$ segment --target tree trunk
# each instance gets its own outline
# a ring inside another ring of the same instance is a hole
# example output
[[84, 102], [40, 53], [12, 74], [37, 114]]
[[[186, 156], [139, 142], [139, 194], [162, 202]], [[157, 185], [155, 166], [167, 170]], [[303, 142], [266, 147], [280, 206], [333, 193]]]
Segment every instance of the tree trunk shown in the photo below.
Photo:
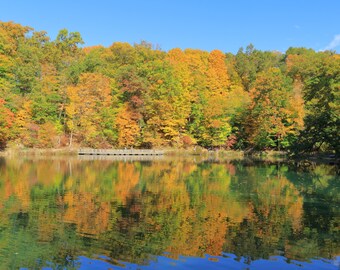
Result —
[[71, 131], [69, 143], [69, 148], [73, 147], [72, 146], [73, 136], [73, 131]]

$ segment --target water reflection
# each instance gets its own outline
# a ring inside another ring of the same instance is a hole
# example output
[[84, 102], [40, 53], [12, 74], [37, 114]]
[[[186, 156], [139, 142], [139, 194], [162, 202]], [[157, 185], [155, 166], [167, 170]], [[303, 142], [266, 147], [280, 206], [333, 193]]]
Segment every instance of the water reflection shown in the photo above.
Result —
[[5, 269], [15, 269], [22, 267], [34, 269], [43, 267], [77, 269], [84, 265], [84, 261], [101, 259], [114, 266], [131, 265], [157, 265], [162, 258], [176, 263], [175, 269], [185, 265], [182, 258], [191, 258], [199, 264], [195, 267], [203, 266], [198, 258], [209, 257], [209, 261], [222, 263], [225, 259], [225, 254], [232, 254], [234, 261], [253, 266], [261, 259], [269, 260], [275, 256], [283, 263], [299, 261], [309, 261], [313, 258], [324, 258], [329, 266], [335, 266], [331, 262], [340, 253], [339, 218], [339, 179], [333, 166], [318, 165], [308, 171], [283, 164], [234, 161], [214, 162], [210, 161], [165, 159], [149, 160], [87, 160], [69, 159], [27, 160], [1, 159], [0, 164], [0, 265]]

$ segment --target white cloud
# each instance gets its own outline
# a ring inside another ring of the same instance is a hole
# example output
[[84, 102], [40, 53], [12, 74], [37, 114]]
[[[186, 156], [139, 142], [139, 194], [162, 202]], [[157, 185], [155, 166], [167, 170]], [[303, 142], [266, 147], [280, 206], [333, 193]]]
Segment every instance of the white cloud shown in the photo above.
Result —
[[332, 50], [338, 47], [339, 45], [340, 47], [340, 34], [336, 35], [335, 35], [332, 41], [323, 49], [320, 51]]

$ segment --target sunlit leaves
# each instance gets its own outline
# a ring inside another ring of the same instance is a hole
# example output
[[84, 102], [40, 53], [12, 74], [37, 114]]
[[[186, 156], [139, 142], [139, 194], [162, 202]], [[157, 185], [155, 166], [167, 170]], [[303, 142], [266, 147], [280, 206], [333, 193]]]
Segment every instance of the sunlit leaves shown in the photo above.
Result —
[[[38, 134], [51, 124], [55, 133], [51, 131], [51, 137], [57, 137], [57, 146], [85, 145], [95, 147], [189, 147], [197, 144], [206, 148], [267, 149], [288, 149], [312, 151], [338, 151], [339, 99], [339, 56], [331, 52], [318, 52], [303, 48], [290, 48], [285, 55], [279, 52], [260, 51], [250, 44], [245, 50], [241, 48], [236, 55], [215, 50], [209, 52], [196, 49], [173, 49], [166, 52], [158, 47], [144, 41], [138, 44], [115, 42], [109, 47], [97, 46], [81, 48], [83, 41], [79, 33], [62, 29], [54, 40], [50, 40], [47, 33], [13, 23], [0, 22], [0, 97], [19, 120], [11, 129], [11, 139], [28, 146], [42, 146]], [[22, 116], [27, 110], [27, 117]], [[24, 119], [25, 125], [19, 122]]]
[[309, 151], [332, 150], [339, 154], [339, 113], [340, 103], [339, 98], [340, 94], [340, 60], [337, 55], [333, 55], [328, 52], [320, 53], [315, 53], [314, 51], [302, 49], [298, 51], [291, 49], [287, 59], [287, 64], [289, 68], [289, 72], [294, 76], [295, 80], [301, 80], [304, 84], [302, 93], [305, 101], [306, 113], [304, 120], [305, 124], [305, 128], [301, 133], [294, 148], [299, 151]]
[[103, 143], [105, 140], [103, 132], [103, 128], [105, 122], [109, 121], [109, 119], [104, 119], [102, 113], [105, 112], [104, 108], [110, 108], [112, 103], [110, 79], [100, 74], [88, 73], [83, 73], [77, 86], [69, 86], [67, 89], [67, 94], [69, 101], [68, 105], [66, 107], [67, 121], [67, 125], [70, 131], [83, 139], [87, 144], [92, 145]]
[[250, 91], [251, 102], [250, 104], [246, 127], [246, 131], [248, 135], [249, 144], [254, 147], [260, 149], [276, 147], [278, 149], [283, 148], [285, 139], [296, 127], [293, 126], [294, 120], [300, 115], [294, 111], [299, 108], [293, 108], [290, 104], [292, 101], [292, 90], [289, 78], [285, 77], [278, 68], [272, 68], [264, 72], [258, 74], [253, 88]]
[[9, 109], [5, 107], [5, 102], [4, 100], [0, 98], [0, 149], [3, 149], [6, 145], [7, 142], [10, 137], [11, 127], [13, 125], [14, 115]]

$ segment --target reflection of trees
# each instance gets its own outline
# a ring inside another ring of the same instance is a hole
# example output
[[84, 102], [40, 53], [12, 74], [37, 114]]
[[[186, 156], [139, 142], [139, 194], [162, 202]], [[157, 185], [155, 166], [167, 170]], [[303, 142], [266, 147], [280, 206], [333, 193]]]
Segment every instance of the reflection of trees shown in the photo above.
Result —
[[[180, 255], [201, 256], [205, 254], [220, 255], [222, 251], [246, 257], [249, 261], [259, 258], [266, 258], [281, 251], [290, 259], [304, 259], [313, 256], [329, 257], [339, 252], [337, 235], [338, 218], [334, 195], [336, 177], [325, 167], [316, 167], [312, 173], [300, 172], [294, 173], [285, 166], [270, 165], [244, 166], [240, 163], [194, 163], [189, 161], [125, 162], [95, 161], [7, 161], [0, 163], [0, 252], [0, 265], [12, 266], [41, 267], [46, 260], [55, 265], [77, 268], [76, 261], [78, 255], [103, 254], [113, 259], [144, 264], [157, 255], [167, 252], [168, 256], [176, 258]], [[327, 200], [327, 204], [319, 205], [315, 198]]]
[[[278, 250], [288, 258], [303, 260], [314, 257], [332, 258], [335, 254], [339, 254], [339, 235], [335, 229], [339, 221], [339, 212], [336, 208], [339, 200], [334, 197], [334, 190], [338, 189], [337, 178], [332, 166], [319, 165], [307, 172], [300, 171], [294, 173], [294, 169], [283, 166], [260, 166], [242, 167], [237, 179], [230, 188], [236, 188], [242, 191], [242, 200], [249, 200], [250, 215], [241, 223], [230, 226], [227, 237], [225, 251], [232, 252], [240, 256], [247, 256], [250, 261], [257, 258], [265, 258], [273, 254], [274, 250]], [[320, 182], [324, 184], [324, 189], [320, 189]]]
[[185, 209], [181, 209], [180, 224], [175, 237], [168, 249], [174, 255], [202, 256], [206, 253], [213, 255], [220, 255], [224, 241], [223, 239], [227, 229], [227, 219], [239, 219], [240, 215], [243, 217], [247, 211], [246, 206], [241, 204], [235, 200], [229, 189], [231, 178], [228, 166], [217, 164], [201, 164], [195, 171], [185, 178], [186, 192], [188, 192], [188, 201]]
[[275, 250], [279, 250], [284, 251], [286, 242], [292, 233], [300, 230], [301, 226], [302, 207], [303, 201], [293, 184], [287, 180], [284, 176], [278, 175], [271, 175], [271, 171], [267, 171], [266, 174], [258, 174], [254, 168], [249, 168], [249, 179], [257, 179], [257, 186], [251, 183], [252, 189], [248, 190], [245, 198], [248, 202], [249, 206], [249, 214], [242, 222], [234, 224], [230, 228], [226, 240], [226, 251], [232, 252], [239, 256], [246, 256], [250, 261], [259, 258], [267, 258], [271, 255], [273, 255]]
[[287, 176], [298, 189], [304, 198], [303, 213], [303, 233], [294, 239], [297, 243], [290, 243], [291, 248], [289, 252], [295, 257], [302, 259], [306, 257], [307, 251], [300, 247], [306, 246], [306, 249], [320, 257], [331, 258], [336, 254], [340, 254], [340, 237], [339, 230], [340, 216], [338, 207], [340, 202], [340, 191], [338, 169], [337, 167], [324, 164], [314, 165], [308, 169], [304, 168], [294, 168], [297, 172], [293, 176], [291, 171], [287, 172]]
[[324, 164], [319, 165], [306, 168], [304, 167], [300, 168], [298, 167], [286, 173], [287, 176], [294, 184], [304, 196], [306, 199], [311, 200], [315, 198], [320, 201], [336, 202], [340, 202], [340, 187], [338, 182], [339, 180], [339, 173], [337, 167]]

